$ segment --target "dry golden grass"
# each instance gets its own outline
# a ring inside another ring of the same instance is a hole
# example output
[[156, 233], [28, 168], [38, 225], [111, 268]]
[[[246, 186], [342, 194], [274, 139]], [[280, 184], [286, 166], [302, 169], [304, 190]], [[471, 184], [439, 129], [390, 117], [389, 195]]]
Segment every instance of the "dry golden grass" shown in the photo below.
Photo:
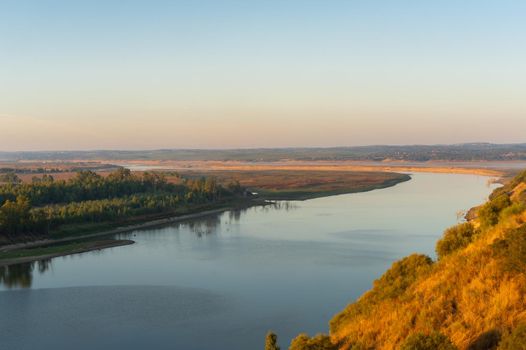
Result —
[[[419, 332], [429, 333], [438, 331], [449, 337], [459, 349], [466, 349], [485, 333], [493, 331], [505, 334], [522, 322], [526, 322], [526, 278], [524, 274], [505, 270], [492, 252], [492, 245], [497, 239], [501, 239], [506, 231], [520, 226], [526, 220], [526, 212], [522, 212], [502, 219], [499, 224], [481, 233], [479, 238], [464, 249], [447, 256], [434, 264], [431, 272], [422, 276], [401, 295], [396, 298], [388, 298], [372, 304], [367, 304], [367, 293], [353, 305], [348, 306], [340, 315], [344, 315], [361, 303], [364, 311], [350, 318], [334, 318], [331, 327], [331, 340], [343, 349], [350, 349], [355, 343], [370, 349], [389, 350], [397, 349], [408, 335]], [[515, 187], [511, 193], [522, 193], [526, 187], [523, 183]]]
[[178, 172], [182, 175], [187, 177], [208, 176], [216, 177], [220, 182], [227, 183], [233, 181], [239, 181], [242, 186], [246, 187], [259, 192], [264, 191], [275, 193], [294, 191], [309, 193], [337, 193], [352, 192], [376, 188], [383, 185], [392, 184], [409, 179], [404, 175], [386, 172], [340, 171], [298, 170], [225, 170], [189, 171], [188, 170]]

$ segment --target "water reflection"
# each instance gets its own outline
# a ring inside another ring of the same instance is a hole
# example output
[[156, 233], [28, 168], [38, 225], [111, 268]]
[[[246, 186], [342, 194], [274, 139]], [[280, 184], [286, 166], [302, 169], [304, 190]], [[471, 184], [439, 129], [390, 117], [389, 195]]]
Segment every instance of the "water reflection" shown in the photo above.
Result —
[[[37, 272], [41, 275], [51, 268], [51, 259], [47, 259], [39, 261], [0, 267], [0, 286], [4, 286], [7, 288], [29, 288], [32, 286], [33, 274]], [[249, 211], [253, 211], [263, 213], [268, 213], [272, 211], [284, 211], [288, 212], [299, 208], [299, 206], [293, 202], [283, 201], [276, 201], [260, 206], [231, 210], [227, 212], [227, 222], [229, 225], [239, 223], [242, 217]], [[187, 229], [193, 233], [199, 238], [211, 235], [216, 233], [221, 224], [221, 219], [225, 216], [219, 214], [176, 224], [177, 229]], [[91, 254], [101, 255], [105, 253], [101, 250], [91, 252]], [[148, 234], [146, 231], [140, 234]]]
[[30, 288], [32, 284], [33, 278], [33, 273], [36, 267], [39, 273], [43, 273], [50, 269], [51, 265], [51, 259], [47, 259], [39, 261], [0, 267], [0, 284], [8, 288]]
[[246, 212], [247, 209], [241, 209], [237, 210], [232, 210], [228, 212], [229, 220], [230, 223], [235, 222], [239, 222], [239, 221], [241, 217], [242, 213]]
[[[264, 205], [246, 208], [234, 209], [227, 211], [229, 225], [237, 223], [241, 220], [241, 217], [249, 211], [254, 211], [263, 213], [267, 213], [273, 211], [284, 211], [288, 212], [299, 208], [299, 206], [293, 202], [283, 201], [278, 201], [274, 202], [269, 202]], [[221, 225], [221, 215], [216, 215], [214, 216], [209, 216], [191, 221], [178, 224], [176, 228], [187, 228], [199, 237], [201, 237], [213, 234], [217, 232], [217, 228]]]
[[278, 211], [284, 210], [282, 211], [289, 212], [295, 210], [296, 210], [300, 207], [297, 203], [289, 201], [277, 201], [273, 202], [268, 202], [266, 205], [262, 206], [256, 207], [259, 211], [263, 212]]
[[217, 229], [221, 222], [219, 215], [214, 216], [210, 216], [199, 220], [191, 221], [185, 224], [189, 229], [199, 237], [206, 236], [215, 233]]

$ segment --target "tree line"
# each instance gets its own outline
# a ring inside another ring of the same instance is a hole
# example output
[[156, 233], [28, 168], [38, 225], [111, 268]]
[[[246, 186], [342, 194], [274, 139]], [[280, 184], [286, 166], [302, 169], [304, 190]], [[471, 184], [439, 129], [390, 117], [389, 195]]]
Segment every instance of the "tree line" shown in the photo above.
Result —
[[244, 192], [239, 183], [233, 183], [223, 186], [213, 178], [185, 179], [179, 184], [169, 183], [162, 174], [146, 172], [141, 175], [136, 174], [127, 169], [122, 168], [105, 177], [91, 171], [81, 171], [74, 177], [68, 180], [57, 180], [48, 175], [34, 179], [32, 183], [12, 183], [0, 185], [0, 234], [11, 237], [23, 234], [47, 234], [53, 229], [65, 224], [82, 223], [98, 223], [136, 216], [168, 212], [201, 204], [211, 204], [240, 195]]

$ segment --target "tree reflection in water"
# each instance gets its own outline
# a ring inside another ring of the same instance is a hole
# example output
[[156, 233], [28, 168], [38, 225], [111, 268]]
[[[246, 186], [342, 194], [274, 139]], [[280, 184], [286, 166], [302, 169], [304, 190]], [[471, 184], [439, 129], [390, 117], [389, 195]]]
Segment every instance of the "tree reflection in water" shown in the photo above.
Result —
[[[41, 261], [5, 266], [0, 266], [0, 285], [9, 288], [30, 288], [32, 284], [34, 271], [36, 271], [41, 274], [50, 269], [51, 265], [51, 259], [39, 260]], [[274, 210], [282, 210], [289, 211], [299, 208], [294, 202], [281, 201], [270, 202], [266, 205], [255, 207], [232, 210], [228, 211], [228, 219], [230, 223], [234, 222], [238, 222], [243, 214], [250, 210], [255, 210], [264, 212], [268, 212]], [[187, 225], [189, 229], [199, 237], [214, 234], [221, 223], [221, 215], [214, 215], [191, 221], [179, 225]]]
[[267, 202], [269, 203], [263, 206], [257, 207], [260, 211], [267, 212], [274, 210], [277, 211], [283, 210], [287, 212], [298, 209], [299, 207], [295, 202], [289, 201], [276, 201], [272, 202]]
[[220, 225], [221, 221], [219, 216], [210, 216], [197, 220], [191, 221], [187, 223], [189, 229], [193, 232], [199, 237], [215, 233], [217, 227]]
[[[246, 208], [235, 209], [229, 210], [226, 214], [228, 217], [228, 224], [239, 222], [242, 215], [251, 210], [263, 212], [269, 212], [274, 210], [278, 211], [280, 210], [289, 211], [297, 209], [299, 207], [296, 203], [287, 201], [279, 201], [275, 202], [269, 202], [264, 205]], [[182, 223], [176, 226], [186, 226], [199, 237], [201, 237], [216, 233], [217, 227], [221, 225], [221, 215], [214, 215]]]
[[34, 270], [37, 269], [39, 273], [43, 273], [48, 270], [51, 266], [51, 259], [46, 259], [35, 262], [32, 262], [0, 267], [0, 286], [4, 286], [8, 288], [30, 288], [32, 284]]

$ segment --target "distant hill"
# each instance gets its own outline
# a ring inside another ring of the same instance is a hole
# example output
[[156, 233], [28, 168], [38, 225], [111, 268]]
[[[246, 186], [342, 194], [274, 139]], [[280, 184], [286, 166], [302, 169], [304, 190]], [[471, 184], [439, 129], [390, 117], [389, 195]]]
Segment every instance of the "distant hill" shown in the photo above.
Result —
[[330, 335], [321, 335], [311, 338], [304, 334], [292, 341], [291, 350], [340, 349], [416, 350], [421, 349], [499, 350], [526, 349], [526, 170], [507, 184], [493, 192], [489, 201], [475, 210], [475, 217], [468, 222], [449, 228], [436, 246], [438, 262], [424, 255], [414, 254], [394, 263], [384, 275], [373, 283], [373, 287], [355, 302], [349, 305], [330, 321]]
[[517, 144], [468, 143], [470, 144], [442, 145], [415, 145], [395, 146], [383, 145], [348, 147], [318, 148], [276, 148], [211, 150], [199, 149], [172, 149], [125, 151], [113, 150], [32, 152], [0, 152], [0, 160], [98, 160], [209, 160], [268, 161], [291, 160], [351, 160], [374, 161], [392, 160], [405, 161], [428, 161], [433, 160], [456, 161], [495, 161], [526, 160], [526, 143]]

